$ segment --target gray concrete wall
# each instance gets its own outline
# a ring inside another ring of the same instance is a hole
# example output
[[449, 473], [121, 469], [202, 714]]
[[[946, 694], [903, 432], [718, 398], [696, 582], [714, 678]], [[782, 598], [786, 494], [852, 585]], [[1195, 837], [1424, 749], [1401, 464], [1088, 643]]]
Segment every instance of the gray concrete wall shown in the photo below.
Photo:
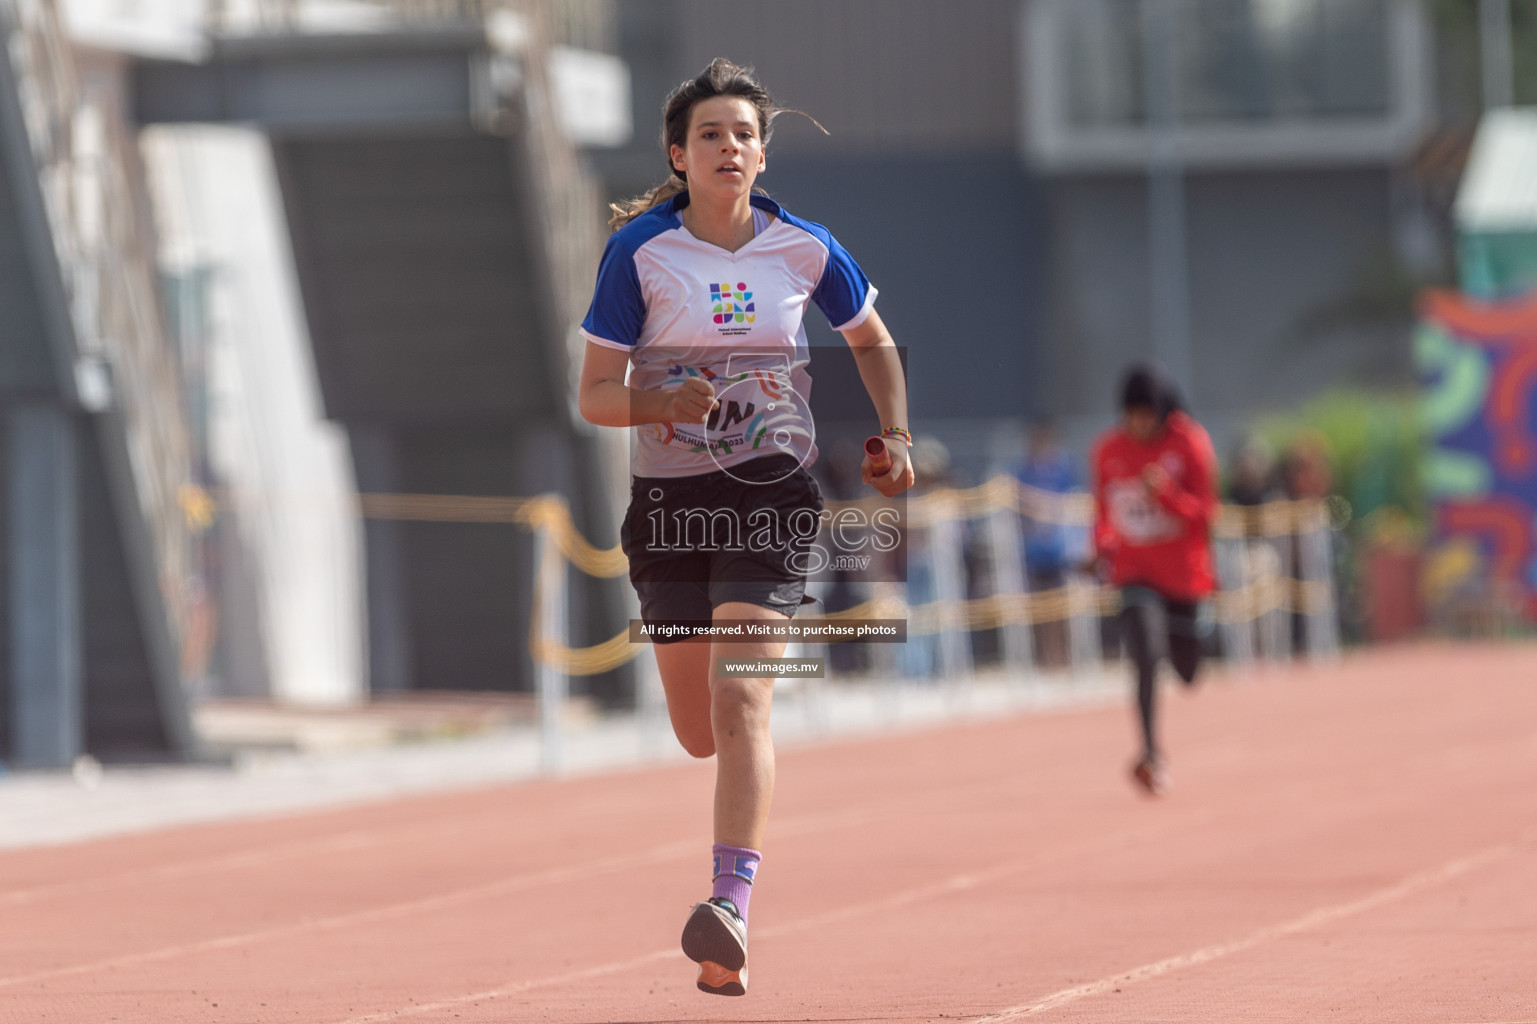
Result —
[[[1032, 403], [1041, 373], [1042, 331], [1048, 252], [1043, 188], [1008, 151], [965, 156], [819, 160], [801, 156], [776, 159], [760, 182], [794, 214], [825, 224], [858, 261], [880, 292], [876, 307], [899, 345], [906, 346], [914, 417], [1023, 415]], [[805, 319], [812, 344], [843, 344], [813, 308]]]
[[[1192, 175], [1186, 183], [1194, 408], [1216, 413], [1281, 409], [1335, 385], [1408, 383], [1410, 372], [1406, 294], [1395, 281], [1387, 170], [1361, 169]], [[1047, 388], [1035, 394], [1042, 410], [1060, 414], [1111, 410], [1113, 397], [1107, 375], [1131, 360], [1150, 357], [1146, 185], [1141, 177], [1055, 179], [1049, 189], [1051, 276], [1042, 365]]]
[[[1016, 3], [977, 0], [941, 5], [915, 0], [736, 0], [728, 5], [697, 0], [637, 0], [620, 5], [620, 47], [634, 74], [635, 142], [621, 151], [596, 154], [612, 196], [635, 194], [661, 180], [660, 109], [666, 92], [717, 54], [754, 65], [779, 101], [817, 116], [833, 133], [827, 138], [796, 117], [780, 121], [761, 184], [797, 214], [829, 225], [882, 290], [879, 307], [899, 343], [910, 347], [914, 417], [954, 421], [1050, 414], [1082, 424], [1109, 417], [1117, 374], [1128, 361], [1150, 356], [1146, 181], [1136, 174], [1044, 176], [1020, 157]], [[1393, 171], [1380, 167], [1200, 173], [1186, 179], [1195, 408], [1231, 438], [1256, 411], [1286, 408], [1332, 385], [1407, 383], [1409, 287], [1398, 267], [1392, 219]], [[813, 342], [836, 343], [814, 311], [806, 319]]]
[[679, 0], [676, 27], [682, 71], [672, 83], [696, 72], [717, 56], [755, 67], [780, 104], [807, 112], [831, 133], [825, 137], [808, 122], [790, 115], [780, 120], [775, 143], [783, 154], [844, 157], [869, 155], [872, 151], [940, 155], [962, 149], [970, 151], [1006, 148], [1014, 144], [1018, 124], [1016, 70], [1016, 3], [1004, 0], [734, 0], [729, 6], [716, 0]]

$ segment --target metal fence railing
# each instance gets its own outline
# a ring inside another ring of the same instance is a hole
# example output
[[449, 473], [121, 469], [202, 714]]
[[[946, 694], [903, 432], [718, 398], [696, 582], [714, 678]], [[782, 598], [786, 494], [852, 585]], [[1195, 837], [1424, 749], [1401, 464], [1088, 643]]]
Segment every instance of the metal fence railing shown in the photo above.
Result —
[[78, 74], [62, 16], [53, 0], [8, 0], [0, 5], [0, 16], [55, 255], [69, 307], [75, 352], [70, 352], [82, 400], [117, 423], [125, 439], [136, 508], [119, 514], [141, 514], [173, 641], [178, 642], [185, 618], [184, 584], [191, 568], [192, 539], [181, 505], [183, 488], [192, 478], [189, 434], [176, 357], [162, 323], [155, 251], [134, 137], [118, 113], [122, 104], [105, 83]]

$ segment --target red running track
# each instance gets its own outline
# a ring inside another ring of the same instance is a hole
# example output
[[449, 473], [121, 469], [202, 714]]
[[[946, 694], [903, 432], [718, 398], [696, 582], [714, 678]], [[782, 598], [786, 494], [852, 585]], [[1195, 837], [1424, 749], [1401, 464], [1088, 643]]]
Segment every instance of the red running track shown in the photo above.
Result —
[[1125, 781], [1133, 730], [1125, 708], [1028, 716], [784, 751], [776, 809], [753, 910], [752, 992], [740, 1000], [701, 995], [675, 941], [689, 905], [706, 892], [711, 764], [675, 764], [602, 777], [519, 785], [264, 821], [208, 826], [0, 855], [0, 1020], [22, 1022], [368, 1022], [967, 1021], [1380, 1021], [1464, 1024], [1537, 1020], [1537, 649], [1421, 646], [1167, 695], [1165, 716], [1176, 786], [1164, 800], [1141, 799]]

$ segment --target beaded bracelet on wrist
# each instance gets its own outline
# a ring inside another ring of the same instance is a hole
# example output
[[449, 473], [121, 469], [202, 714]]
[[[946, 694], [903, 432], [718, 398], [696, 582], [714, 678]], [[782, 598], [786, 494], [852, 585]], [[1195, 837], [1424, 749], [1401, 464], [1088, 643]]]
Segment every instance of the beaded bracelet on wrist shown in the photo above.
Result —
[[901, 440], [907, 447], [911, 447], [913, 443], [912, 436], [908, 430], [900, 427], [887, 427], [882, 432], [881, 436], [884, 438], [891, 438]]

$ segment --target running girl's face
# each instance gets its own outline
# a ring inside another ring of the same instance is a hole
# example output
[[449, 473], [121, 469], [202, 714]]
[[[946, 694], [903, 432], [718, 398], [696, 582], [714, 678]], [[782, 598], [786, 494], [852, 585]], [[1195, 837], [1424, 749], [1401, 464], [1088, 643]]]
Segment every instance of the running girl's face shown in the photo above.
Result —
[[757, 111], [752, 103], [742, 97], [716, 96], [696, 103], [692, 109], [685, 146], [671, 145], [669, 153], [674, 167], [685, 173], [692, 197], [735, 197], [749, 194], [756, 177], [765, 167], [765, 157]]
[[1160, 424], [1157, 414], [1151, 406], [1132, 405], [1123, 410], [1123, 426], [1126, 433], [1134, 439], [1143, 442], [1153, 439], [1159, 431]]

